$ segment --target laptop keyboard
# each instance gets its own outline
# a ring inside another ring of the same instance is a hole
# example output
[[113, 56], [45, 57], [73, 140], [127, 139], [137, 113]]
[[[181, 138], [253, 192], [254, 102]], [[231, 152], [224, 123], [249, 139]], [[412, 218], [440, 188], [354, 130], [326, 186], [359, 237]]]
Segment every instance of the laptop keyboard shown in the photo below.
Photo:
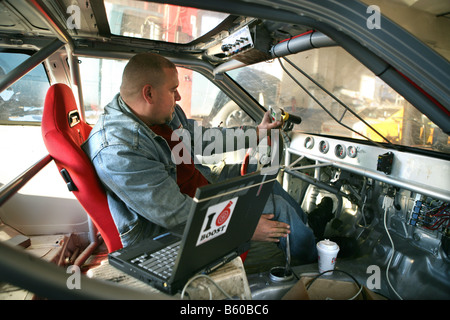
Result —
[[135, 264], [142, 268], [159, 276], [165, 279], [167, 279], [171, 276], [172, 272], [180, 246], [181, 241], [179, 241], [151, 254], [145, 253], [131, 260], [131, 263]]

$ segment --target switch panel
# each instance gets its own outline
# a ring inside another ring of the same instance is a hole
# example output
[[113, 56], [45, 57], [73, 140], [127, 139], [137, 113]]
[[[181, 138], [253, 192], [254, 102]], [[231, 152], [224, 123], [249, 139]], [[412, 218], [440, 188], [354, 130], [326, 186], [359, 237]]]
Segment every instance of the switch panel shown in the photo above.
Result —
[[249, 27], [248, 25], [233, 33], [222, 41], [221, 49], [226, 58], [233, 58], [247, 64], [251, 64], [267, 60], [271, 57], [269, 53], [270, 47], [270, 38], [266, 30], [261, 26], [257, 26]]

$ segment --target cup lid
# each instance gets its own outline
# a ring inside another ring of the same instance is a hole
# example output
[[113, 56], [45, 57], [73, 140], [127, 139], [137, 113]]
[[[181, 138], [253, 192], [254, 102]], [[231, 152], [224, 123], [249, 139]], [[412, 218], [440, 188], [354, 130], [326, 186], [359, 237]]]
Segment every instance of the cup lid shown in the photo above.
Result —
[[321, 241], [316, 245], [322, 249], [332, 251], [340, 249], [336, 242], [330, 241], [329, 239], [325, 239]]

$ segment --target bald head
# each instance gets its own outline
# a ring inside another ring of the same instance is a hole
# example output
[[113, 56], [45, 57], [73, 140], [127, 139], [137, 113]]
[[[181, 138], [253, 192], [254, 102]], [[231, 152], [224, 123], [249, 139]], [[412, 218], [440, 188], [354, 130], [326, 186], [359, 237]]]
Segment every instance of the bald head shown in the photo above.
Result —
[[131, 58], [125, 67], [122, 78], [122, 83], [120, 89], [120, 94], [125, 101], [135, 100], [139, 95], [143, 87], [147, 84], [149, 84], [154, 87], [157, 87], [164, 83], [165, 77], [164, 69], [169, 68], [176, 69], [176, 66], [169, 60], [160, 55], [152, 53], [140, 53]]

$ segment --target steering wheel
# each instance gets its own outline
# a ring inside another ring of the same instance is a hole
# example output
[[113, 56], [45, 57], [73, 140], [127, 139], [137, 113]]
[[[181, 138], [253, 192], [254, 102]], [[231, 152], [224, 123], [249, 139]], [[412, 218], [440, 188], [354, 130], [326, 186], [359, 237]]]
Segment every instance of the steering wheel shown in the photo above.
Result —
[[280, 164], [281, 158], [281, 152], [280, 152], [282, 144], [280, 140], [280, 132], [278, 130], [276, 135], [269, 135], [260, 140], [257, 148], [249, 148], [247, 151], [243, 161], [241, 165], [241, 176], [247, 174], [249, 163], [250, 165], [251, 158], [254, 158], [257, 163], [257, 170], [270, 165], [276, 166]]

